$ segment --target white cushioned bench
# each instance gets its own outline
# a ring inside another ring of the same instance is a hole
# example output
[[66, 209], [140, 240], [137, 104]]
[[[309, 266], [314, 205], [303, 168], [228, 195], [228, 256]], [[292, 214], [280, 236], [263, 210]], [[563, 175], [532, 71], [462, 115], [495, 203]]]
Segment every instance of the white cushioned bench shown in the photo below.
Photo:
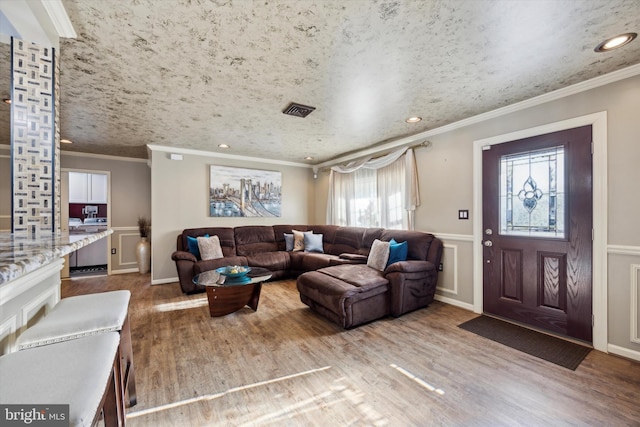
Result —
[[135, 405], [137, 399], [135, 385], [135, 378], [133, 364], [133, 354], [128, 314], [130, 291], [122, 290], [76, 296], [61, 299], [50, 312], [18, 337], [16, 342], [18, 350], [23, 350], [76, 339], [88, 336], [113, 332], [120, 332], [120, 358], [122, 381], [128, 395], [128, 402], [130, 406]]
[[98, 334], [12, 353], [0, 357], [0, 376], [2, 383], [0, 387], [0, 404], [69, 404], [69, 426], [88, 426], [95, 425], [103, 414], [106, 427], [125, 425], [123, 398], [118, 361], [120, 336], [117, 332]]

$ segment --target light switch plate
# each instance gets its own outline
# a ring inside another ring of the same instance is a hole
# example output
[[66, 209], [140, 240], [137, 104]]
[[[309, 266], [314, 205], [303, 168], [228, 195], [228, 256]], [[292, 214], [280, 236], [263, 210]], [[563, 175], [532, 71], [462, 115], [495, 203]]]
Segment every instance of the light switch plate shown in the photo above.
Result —
[[460, 221], [461, 220], [468, 220], [469, 218], [469, 210], [459, 210], [458, 212]]

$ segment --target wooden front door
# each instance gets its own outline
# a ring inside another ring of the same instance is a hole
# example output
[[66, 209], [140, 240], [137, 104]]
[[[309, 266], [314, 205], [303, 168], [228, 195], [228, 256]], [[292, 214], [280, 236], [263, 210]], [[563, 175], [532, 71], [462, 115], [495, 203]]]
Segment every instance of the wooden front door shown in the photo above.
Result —
[[485, 312], [556, 333], [592, 343], [592, 133], [591, 126], [577, 128], [485, 147], [483, 154], [483, 304]]

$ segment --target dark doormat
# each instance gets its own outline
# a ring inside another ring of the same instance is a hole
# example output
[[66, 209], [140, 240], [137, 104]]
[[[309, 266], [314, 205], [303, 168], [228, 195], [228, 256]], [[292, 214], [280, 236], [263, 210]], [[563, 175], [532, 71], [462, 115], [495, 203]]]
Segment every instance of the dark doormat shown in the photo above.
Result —
[[458, 325], [463, 329], [518, 350], [569, 369], [575, 370], [590, 351], [588, 347], [558, 338], [486, 316], [480, 316]]

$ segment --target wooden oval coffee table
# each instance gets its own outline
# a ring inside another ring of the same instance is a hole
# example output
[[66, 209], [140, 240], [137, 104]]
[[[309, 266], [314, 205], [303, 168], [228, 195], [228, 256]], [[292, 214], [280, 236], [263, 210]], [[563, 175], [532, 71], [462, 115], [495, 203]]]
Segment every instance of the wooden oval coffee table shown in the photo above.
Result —
[[247, 280], [240, 282], [232, 280], [214, 270], [209, 271], [198, 274], [193, 278], [194, 284], [206, 287], [209, 309], [211, 317], [220, 317], [237, 311], [247, 305], [256, 312], [258, 305], [262, 283], [270, 279], [272, 275], [271, 271], [267, 269], [258, 267], [251, 267], [251, 271], [247, 275]]

